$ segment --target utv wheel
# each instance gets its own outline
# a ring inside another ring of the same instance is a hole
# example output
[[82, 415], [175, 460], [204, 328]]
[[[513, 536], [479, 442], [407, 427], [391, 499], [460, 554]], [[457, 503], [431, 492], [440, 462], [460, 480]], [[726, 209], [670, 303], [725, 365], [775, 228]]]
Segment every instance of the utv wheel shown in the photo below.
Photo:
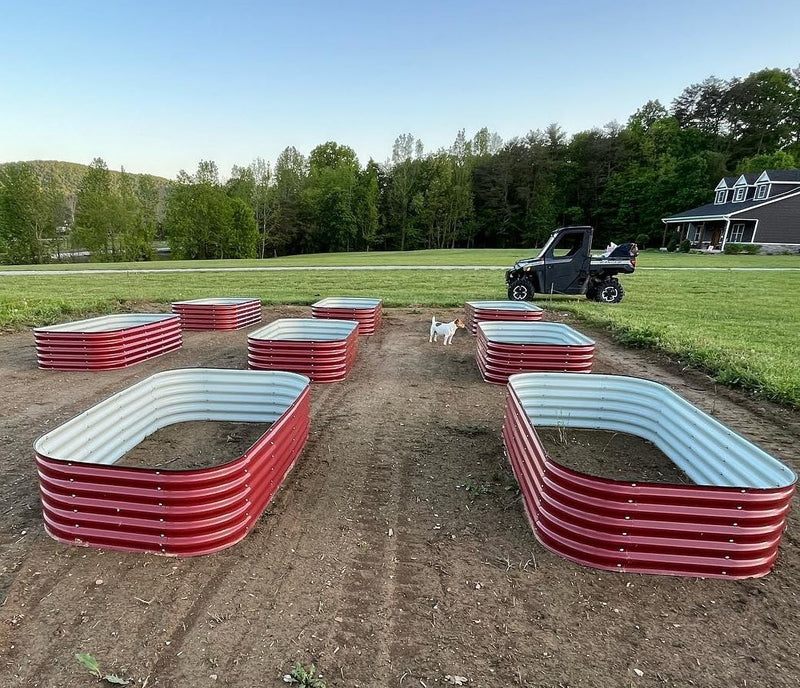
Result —
[[612, 278], [604, 281], [599, 284], [596, 289], [595, 300], [602, 303], [617, 303], [621, 301], [624, 295], [624, 289], [616, 278]]
[[511, 282], [508, 289], [508, 299], [514, 301], [532, 301], [534, 292], [531, 282], [527, 279], [521, 278]]

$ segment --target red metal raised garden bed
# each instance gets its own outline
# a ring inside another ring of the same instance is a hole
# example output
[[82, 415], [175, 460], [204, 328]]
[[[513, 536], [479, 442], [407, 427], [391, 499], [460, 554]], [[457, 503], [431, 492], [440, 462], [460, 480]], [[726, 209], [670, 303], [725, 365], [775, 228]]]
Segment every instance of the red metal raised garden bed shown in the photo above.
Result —
[[541, 322], [530, 323], [522, 322], [497, 322], [479, 322], [476, 352], [476, 361], [483, 377], [486, 381], [497, 384], [505, 384], [509, 376], [516, 373], [561, 371], [566, 372], [590, 372], [594, 361], [595, 342], [567, 325], [559, 323]]
[[371, 298], [341, 297], [329, 297], [312, 304], [312, 318], [352, 320], [359, 322], [359, 335], [372, 335], [379, 328], [382, 318], [382, 300]]
[[[199, 555], [225, 549], [245, 537], [275, 494], [306, 442], [309, 425], [309, 380], [293, 373], [205, 369], [185, 369], [158, 373], [110, 397], [35, 441], [34, 446], [46, 532], [57, 540], [71, 544], [181, 556]], [[266, 431], [242, 456], [226, 464], [195, 470], [175, 470], [115, 466], [115, 462], [157, 429], [173, 423], [200, 420], [219, 420], [262, 423]]]
[[182, 343], [180, 321], [178, 315], [162, 314], [116, 314], [34, 329], [38, 363], [40, 368], [64, 370], [106, 370], [123, 368], [181, 347]]
[[521, 321], [530, 322], [542, 320], [543, 312], [541, 308], [531, 303], [522, 301], [477, 301], [477, 302], [465, 302], [466, 324], [467, 328], [473, 335], [477, 335], [477, 326], [479, 322], [492, 321]]
[[301, 373], [308, 376], [313, 382], [333, 382], [345, 379], [354, 364], [358, 348], [358, 322], [342, 320], [323, 320], [304, 318], [289, 318], [277, 320], [251, 333], [248, 337], [248, 364], [251, 369], [262, 370], [287, 370]]
[[261, 318], [261, 303], [259, 299], [251, 298], [202, 298], [193, 300], [176, 302], [172, 303], [172, 311], [180, 316], [181, 325], [184, 330], [237, 330], [259, 322]]
[[[735, 579], [767, 575], [776, 559], [797, 479], [792, 470], [665, 387], [650, 381], [620, 376], [555, 373], [529, 373], [510, 377], [503, 431], [506, 450], [523, 495], [525, 508], [537, 539], [550, 550], [578, 563], [606, 570]], [[695, 483], [689, 485], [659, 484], [611, 480], [580, 473], [551, 460], [537, 435], [536, 426], [602, 429], [632, 434], [651, 441]]]

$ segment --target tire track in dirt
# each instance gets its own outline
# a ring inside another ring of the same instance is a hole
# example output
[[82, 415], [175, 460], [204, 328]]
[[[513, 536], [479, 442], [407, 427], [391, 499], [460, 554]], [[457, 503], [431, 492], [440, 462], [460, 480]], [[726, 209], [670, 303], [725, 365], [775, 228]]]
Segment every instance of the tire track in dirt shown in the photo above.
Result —
[[349, 452], [337, 467], [343, 476], [356, 474], [360, 476], [354, 502], [349, 505], [352, 518], [351, 542], [356, 544], [349, 548], [346, 569], [339, 587], [338, 614], [334, 617], [333, 640], [342, 651], [338, 666], [343, 677], [343, 667], [359, 664], [353, 661], [369, 649], [371, 658], [369, 679], [376, 685], [387, 685], [391, 665], [390, 640], [393, 636], [394, 618], [397, 538], [401, 485], [405, 466], [404, 457], [396, 451], [398, 427], [386, 427], [385, 418], [393, 418], [392, 406], [400, 401], [393, 397], [396, 378], [407, 368], [410, 351], [405, 340], [398, 346], [396, 324], [391, 318], [384, 318], [381, 329], [395, 329], [392, 346], [371, 351], [361, 372], [362, 378], [371, 382], [360, 387], [367, 392], [350, 399], [347, 408], [352, 427], [346, 440], [370, 447], [367, 455]]
[[[301, 654], [325, 655], [325, 647], [319, 647], [319, 640], [334, 635], [323, 630], [337, 623], [331, 618], [340, 605], [341, 586], [339, 582], [358, 544], [341, 534], [341, 525], [329, 517], [333, 511], [353, 512], [352, 504], [336, 505], [334, 498], [348, 492], [357, 494], [368, 470], [366, 463], [359, 472], [330, 459], [334, 456], [347, 456], [355, 431], [348, 400], [355, 397], [353, 381], [312, 387], [312, 434], [299, 460], [269, 511], [279, 516], [266, 515], [246, 540], [231, 550], [214, 556], [228, 558], [236, 565], [222, 566], [209, 584], [203, 586], [191, 608], [175, 626], [168, 645], [147, 672], [165, 685], [179, 685], [204, 671], [212, 675], [231, 675], [263, 670], [265, 644], [279, 656], [290, 657], [297, 652], [301, 637], [315, 647], [303, 648]], [[292, 574], [297, 563], [306, 568], [310, 559], [319, 559], [322, 589], [303, 594]], [[357, 365], [371, 369], [371, 352], [380, 348], [380, 335], [362, 341]], [[267, 638], [252, 632], [254, 628], [268, 629]], [[289, 668], [279, 663], [269, 667], [277, 672]], [[207, 666], [184, 657], [206, 658]], [[308, 502], [308, 493], [321, 497]], [[224, 627], [224, 635], [215, 631]], [[351, 378], [360, 374], [355, 369]]]
[[[278, 494], [251, 534], [230, 552], [238, 556], [237, 565], [227, 568], [226, 575], [215, 588], [204, 591], [197, 608], [206, 607], [210, 628], [197, 627], [190, 619], [183, 637], [176, 637], [169, 658], [163, 657], [150, 669], [154, 676], [173, 676], [177, 687], [204, 669], [211, 675], [233, 675], [251, 671], [264, 673], [264, 650], [273, 648], [284, 657], [291, 657], [297, 648], [299, 638], [311, 622], [316, 627], [324, 623], [328, 599], [313, 589], [307, 596], [284, 590], [298, 586], [292, 571], [314, 559], [320, 560], [320, 573], [335, 578], [335, 561], [342, 556], [342, 543], [329, 516], [335, 506], [328, 495], [340, 493], [326, 488], [332, 474], [329, 429], [347, 417], [341, 411], [347, 396], [352, 393], [346, 382], [312, 387], [312, 418], [311, 435], [297, 463]], [[176, 659], [177, 651], [191, 656], [207, 658], [207, 667]], [[277, 673], [287, 667], [274, 662], [269, 668]], [[308, 500], [308, 494], [320, 495], [320, 499]], [[252, 631], [263, 628], [267, 637]]]

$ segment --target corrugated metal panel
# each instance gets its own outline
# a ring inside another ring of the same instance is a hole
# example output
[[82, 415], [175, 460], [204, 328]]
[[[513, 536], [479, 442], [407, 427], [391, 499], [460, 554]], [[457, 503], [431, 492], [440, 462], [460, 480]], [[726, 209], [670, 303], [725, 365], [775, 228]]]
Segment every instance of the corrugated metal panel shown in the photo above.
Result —
[[382, 318], [382, 300], [371, 298], [341, 297], [329, 297], [312, 304], [312, 317], [325, 319], [325, 318], [357, 321], [359, 325], [359, 335], [372, 335], [379, 328]]
[[[785, 526], [797, 477], [792, 470], [662, 385], [649, 381], [620, 376], [534, 373], [510, 377], [503, 431], [504, 442], [536, 537], [544, 546], [571, 560], [597, 568], [621, 571], [735, 579], [762, 576], [769, 572], [778, 554], [778, 545]], [[559, 426], [611, 430], [629, 433], [651, 441], [698, 484], [685, 486], [617, 481], [586, 475], [562, 466], [548, 457], [534, 426]]]
[[477, 335], [477, 323], [485, 321], [538, 321], [542, 319], [543, 309], [529, 302], [507, 301], [475, 301], [477, 302], [465, 302], [466, 324], [467, 328], [473, 335]]
[[172, 311], [180, 316], [182, 329], [187, 330], [234, 330], [243, 328], [261, 321], [261, 303], [259, 299], [253, 298], [202, 298], [193, 300], [176, 302], [172, 303]]
[[[273, 497], [307, 441], [309, 422], [309, 378], [291, 373], [203, 369], [183, 369], [156, 374], [111, 397], [36, 440], [34, 444], [46, 532], [65, 543], [190, 557], [221, 550], [243, 540]], [[114, 466], [114, 462], [154, 431], [172, 423], [200, 420], [220, 420], [272, 424], [245, 454], [229, 463], [205, 469], [185, 471]]]
[[345, 379], [354, 364], [358, 348], [358, 322], [345, 320], [290, 319], [277, 320], [251, 333], [248, 337], [248, 364], [251, 369], [262, 370], [289, 370], [307, 375], [313, 382], [333, 382]]
[[594, 361], [595, 342], [565, 324], [545, 322], [479, 322], [476, 355], [477, 364], [485, 381], [504, 385], [510, 375], [523, 372], [545, 372], [552, 371], [575, 372], [590, 372]]
[[182, 343], [180, 321], [178, 315], [162, 314], [116, 314], [34, 329], [39, 368], [65, 370], [106, 370], [123, 368], [181, 347]]

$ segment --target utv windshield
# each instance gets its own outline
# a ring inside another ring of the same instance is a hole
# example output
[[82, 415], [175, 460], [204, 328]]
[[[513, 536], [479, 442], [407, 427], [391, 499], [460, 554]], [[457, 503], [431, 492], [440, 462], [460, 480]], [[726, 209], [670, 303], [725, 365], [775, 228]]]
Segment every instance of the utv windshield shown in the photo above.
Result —
[[581, 250], [583, 244], [584, 232], [571, 232], [563, 233], [560, 229], [551, 234], [538, 255], [533, 260], [543, 259], [549, 253], [552, 257], [559, 258], [569, 257]]

